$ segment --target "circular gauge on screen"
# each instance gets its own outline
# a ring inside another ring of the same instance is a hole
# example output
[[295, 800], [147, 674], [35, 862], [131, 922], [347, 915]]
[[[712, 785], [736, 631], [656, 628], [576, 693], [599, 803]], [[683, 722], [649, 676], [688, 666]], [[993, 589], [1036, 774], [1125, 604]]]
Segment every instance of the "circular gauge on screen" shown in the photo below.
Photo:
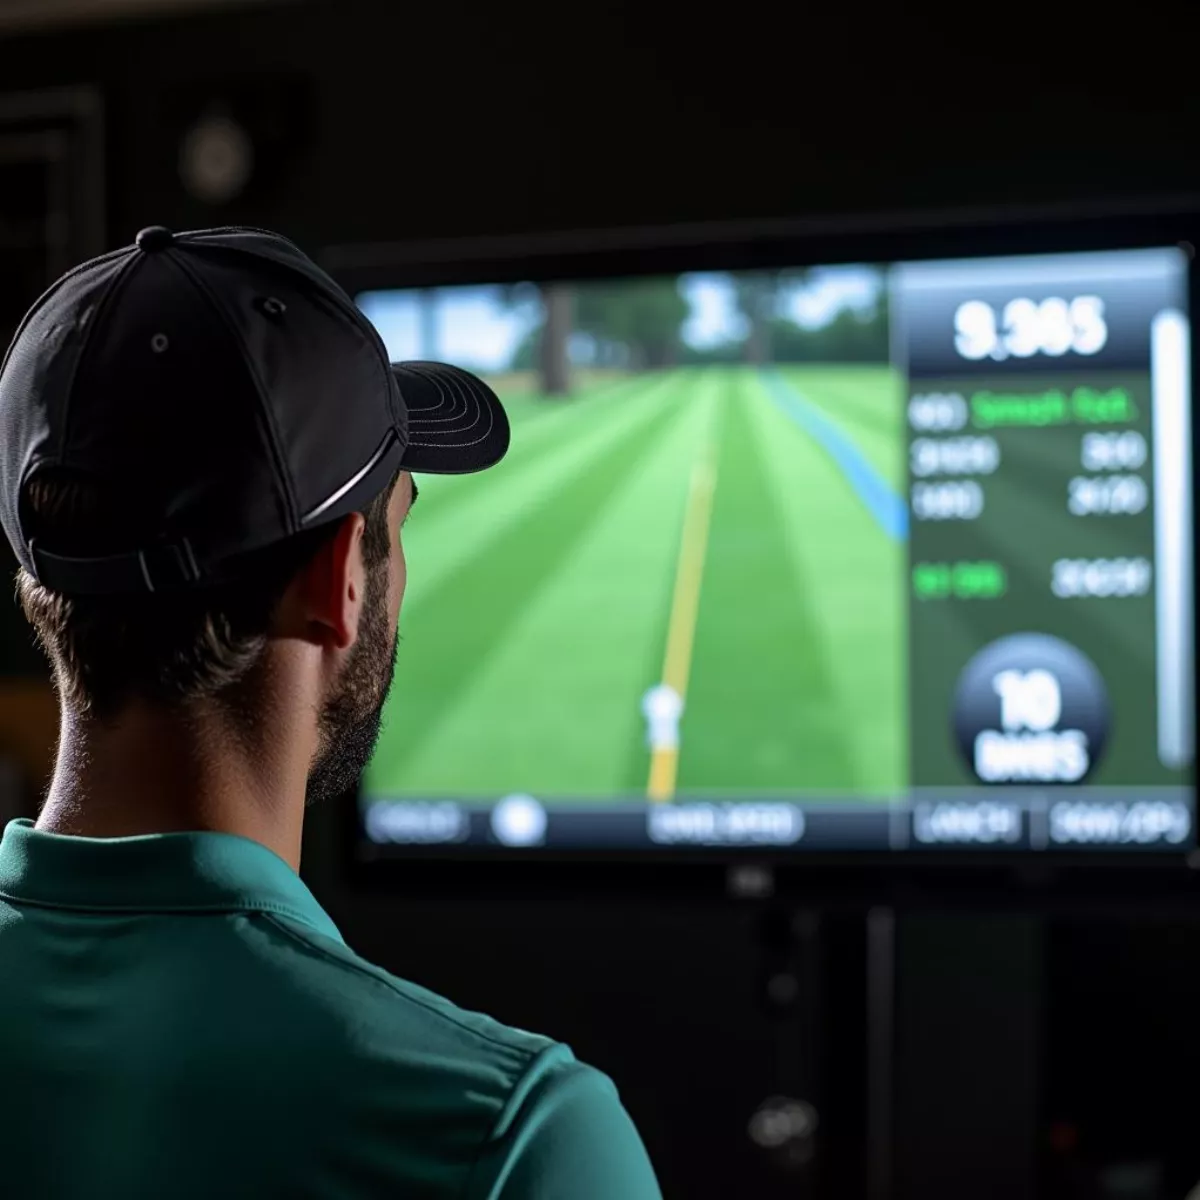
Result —
[[1101, 759], [1109, 733], [1110, 713], [1106, 687], [1098, 669], [1079, 649], [1060, 639], [1039, 633], [1023, 633], [1000, 638], [976, 654], [961, 672], [954, 696], [952, 726], [960, 750], [974, 776], [982, 783], [1016, 785], [1075, 784], [1087, 778]]

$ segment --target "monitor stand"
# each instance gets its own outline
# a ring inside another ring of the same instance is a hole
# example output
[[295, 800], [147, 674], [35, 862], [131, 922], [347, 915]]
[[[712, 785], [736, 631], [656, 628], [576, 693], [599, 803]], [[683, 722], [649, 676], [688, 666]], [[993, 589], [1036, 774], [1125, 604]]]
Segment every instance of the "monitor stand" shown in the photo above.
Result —
[[895, 912], [878, 908], [867, 916], [868, 1058], [867, 1084], [868, 1200], [962, 1200], [1012, 1200], [1037, 1194], [1040, 1038], [1044, 964], [1044, 922], [1036, 916], [1016, 913]]

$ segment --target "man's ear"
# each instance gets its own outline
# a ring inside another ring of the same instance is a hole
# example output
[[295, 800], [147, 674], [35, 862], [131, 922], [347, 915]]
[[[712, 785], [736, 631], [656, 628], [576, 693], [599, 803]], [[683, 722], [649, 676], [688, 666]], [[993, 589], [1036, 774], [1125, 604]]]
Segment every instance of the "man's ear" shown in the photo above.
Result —
[[357, 639], [365, 585], [365, 569], [362, 557], [362, 537], [365, 524], [362, 514], [351, 513], [339, 522], [335, 533], [324, 542], [290, 587], [283, 606], [289, 618], [287, 622], [298, 635], [335, 649], [347, 650]]

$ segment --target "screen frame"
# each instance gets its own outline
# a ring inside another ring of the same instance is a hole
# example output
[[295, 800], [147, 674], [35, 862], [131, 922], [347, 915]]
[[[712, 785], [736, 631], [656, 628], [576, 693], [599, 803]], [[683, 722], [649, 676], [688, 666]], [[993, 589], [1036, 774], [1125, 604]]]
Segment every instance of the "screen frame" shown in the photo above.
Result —
[[[726, 222], [630, 229], [567, 231], [377, 245], [330, 245], [318, 260], [351, 295], [376, 290], [667, 275], [695, 271], [817, 266], [1081, 252], [1180, 246], [1191, 260], [1186, 290], [1193, 327], [1200, 312], [1200, 267], [1195, 258], [1200, 229], [1200, 195], [1141, 201], [1131, 205], [1076, 205], [921, 212], [866, 217]], [[578, 871], [609, 884], [618, 868], [623, 884], [653, 889], [662, 885], [663, 866], [690, 867], [694, 877], [737, 893], [748, 885], [738, 877], [746, 866], [761, 867], [770, 874], [772, 891], [787, 877], [803, 891], [830, 883], [878, 898], [881, 880], [902, 889], [931, 870], [948, 886], [965, 874], [973, 894], [988, 890], [988, 879], [1010, 899], [1013, 870], [1036, 887], [1060, 887], [1062, 878], [1095, 880], [1097, 870], [1118, 868], [1131, 884], [1137, 876], [1177, 894], [1179, 880], [1200, 878], [1197, 834], [1177, 850], [997, 850], [959, 846], [931, 849], [833, 851], [795, 848], [545, 849], [443, 845], [373, 849], [363, 836], [356, 792], [338, 802], [340, 859], [356, 883], [393, 888], [401, 878], [422, 889], [445, 881], [448, 864], [470, 865], [473, 884], [512, 887], [515, 878], [540, 890], [556, 875], [573, 888], [583, 883]], [[1192, 406], [1193, 512], [1200, 469], [1200, 424]], [[1192, 352], [1192, 397], [1197, 394], [1199, 354]], [[1080, 884], [1066, 885], [1066, 895], [1079, 896]], [[1200, 609], [1193, 604], [1193, 646]], [[1197, 525], [1193, 520], [1193, 560], [1196, 564]]]

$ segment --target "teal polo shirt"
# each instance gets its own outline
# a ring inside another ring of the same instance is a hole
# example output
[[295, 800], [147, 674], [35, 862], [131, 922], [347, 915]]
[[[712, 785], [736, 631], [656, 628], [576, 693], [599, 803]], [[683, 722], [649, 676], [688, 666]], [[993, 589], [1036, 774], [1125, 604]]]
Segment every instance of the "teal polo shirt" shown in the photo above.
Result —
[[466, 1011], [357, 957], [291, 867], [259, 843], [219, 833], [182, 833], [115, 839], [76, 838], [44, 833], [21, 820], [9, 824], [0, 843], [0, 1195], [7, 1200], [286, 1198], [290, 1200], [494, 1200], [658, 1200], [659, 1191], [640, 1139], [607, 1077], [575, 1060], [567, 1047]]

